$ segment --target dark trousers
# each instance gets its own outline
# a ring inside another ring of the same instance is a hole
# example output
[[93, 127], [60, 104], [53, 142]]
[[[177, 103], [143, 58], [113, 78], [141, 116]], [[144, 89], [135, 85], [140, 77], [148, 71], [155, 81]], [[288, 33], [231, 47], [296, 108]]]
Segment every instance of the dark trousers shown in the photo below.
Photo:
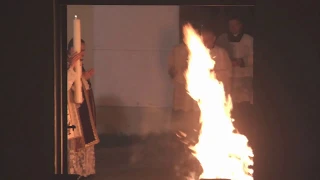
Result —
[[246, 136], [249, 140], [249, 142], [255, 141], [254, 140], [256, 132], [256, 123], [254, 107], [250, 102], [242, 102], [240, 103], [234, 103], [234, 106], [232, 112], [232, 118], [235, 120], [233, 124], [234, 124], [234, 126], [239, 132], [240, 133]]

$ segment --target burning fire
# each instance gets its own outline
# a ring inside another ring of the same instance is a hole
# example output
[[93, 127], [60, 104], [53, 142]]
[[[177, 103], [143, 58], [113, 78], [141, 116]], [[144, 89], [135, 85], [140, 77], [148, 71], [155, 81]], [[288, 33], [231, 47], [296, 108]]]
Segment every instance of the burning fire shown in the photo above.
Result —
[[195, 152], [194, 155], [199, 161], [203, 169], [203, 173], [199, 178], [204, 179], [221, 178], [235, 180], [253, 180], [253, 171], [249, 166], [253, 165], [253, 153], [251, 148], [247, 145], [248, 139], [243, 135], [235, 132], [235, 130], [231, 116], [232, 104], [230, 95], [226, 98], [223, 84], [217, 80], [214, 72], [209, 72], [214, 68], [215, 62], [211, 57], [209, 51], [204, 45], [200, 37], [192, 27], [190, 24], [183, 26], [184, 40], [189, 50], [188, 70], [184, 73], [187, 81], [187, 88], [188, 92], [193, 99], [197, 101], [201, 112], [200, 122], [202, 125], [198, 144], [193, 147], [189, 147]]

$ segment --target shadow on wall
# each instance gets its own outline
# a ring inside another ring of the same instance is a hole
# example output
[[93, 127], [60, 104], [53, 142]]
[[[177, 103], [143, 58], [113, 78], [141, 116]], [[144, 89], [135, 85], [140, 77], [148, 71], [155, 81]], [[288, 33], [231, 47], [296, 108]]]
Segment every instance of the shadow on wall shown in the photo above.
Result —
[[115, 104], [119, 105], [123, 104], [120, 98], [119, 98], [115, 96], [106, 96], [101, 98], [97, 99], [97, 104], [99, 104], [103, 106], [101, 106], [97, 107], [97, 126], [99, 134], [103, 134], [107, 133], [114, 134], [119, 134], [125, 128], [126, 124], [126, 120], [125, 113], [121, 111], [121, 108], [115, 108], [111, 106], [105, 106], [102, 104], [106, 104], [106, 102], [108, 102], [107, 104]]
[[[170, 102], [170, 107], [172, 106], [173, 98], [173, 85], [171, 81], [171, 79], [168, 73], [168, 59], [171, 52], [174, 46], [179, 44], [179, 41], [177, 41], [177, 44], [172, 45], [168, 51], [159, 53], [160, 65], [159, 63], [160, 68], [157, 69], [161, 70], [157, 72], [159, 72], [159, 76], [165, 76], [163, 79], [167, 81], [168, 86], [162, 88], [167, 88], [162, 91], [165, 91], [167, 93], [166, 95]], [[171, 28], [166, 28], [161, 31], [161, 34], [159, 34], [160, 38], [160, 47], [167, 47], [169, 43], [167, 42], [171, 42], [173, 38], [174, 40], [175, 29]]]
[[103, 106], [97, 107], [97, 129], [99, 134], [100, 140], [100, 146], [107, 147], [114, 147], [125, 146], [130, 145], [139, 141], [149, 134], [152, 133], [159, 133], [158, 131], [165, 129], [166, 125], [167, 114], [165, 110], [160, 110], [156, 108], [150, 107], [132, 107], [122, 106], [123, 103], [119, 97], [113, 96], [106, 96], [108, 97], [101, 98], [97, 100], [97, 104], [115, 104], [118, 106]]
[[[123, 112], [123, 108], [121, 108], [114, 106], [100, 106], [96, 108], [97, 118], [97, 128], [100, 140], [100, 143], [96, 146], [99, 147], [120, 147], [129, 145], [133, 143], [137, 138], [133, 136], [129, 136], [123, 133], [127, 128], [128, 125], [127, 120], [126, 114], [127, 113]], [[122, 104], [122, 103], [121, 99], [115, 96], [107, 96], [97, 100], [97, 104], [106, 104], [103, 102], [109, 102], [109, 104]]]
[[120, 99], [114, 96], [110, 96], [96, 100], [98, 104], [107, 104], [104, 102], [108, 102], [108, 104], [116, 104], [119, 106], [103, 106], [97, 107], [97, 127], [100, 139], [100, 145], [104, 147], [109, 147], [126, 146], [136, 142], [142, 140], [147, 136], [154, 133], [157, 134], [167, 132], [170, 128], [170, 122], [171, 108], [147, 107], [131, 107], [121, 106], [122, 103]]
[[[173, 37], [172, 36], [174, 33], [172, 28], [166, 28], [161, 31], [161, 34], [159, 34], [160, 38], [160, 47], [164, 47], [169, 46], [167, 45], [171, 43], [167, 43], [171, 41], [172, 41]], [[159, 53], [160, 58], [161, 62], [160, 66], [163, 71], [166, 72], [168, 71], [168, 60], [169, 54], [171, 51], [173, 47], [170, 47], [169, 51], [165, 53]], [[168, 73], [166, 73], [167, 77], [169, 77]], [[174, 44], [174, 46], [176, 45], [178, 44]]]

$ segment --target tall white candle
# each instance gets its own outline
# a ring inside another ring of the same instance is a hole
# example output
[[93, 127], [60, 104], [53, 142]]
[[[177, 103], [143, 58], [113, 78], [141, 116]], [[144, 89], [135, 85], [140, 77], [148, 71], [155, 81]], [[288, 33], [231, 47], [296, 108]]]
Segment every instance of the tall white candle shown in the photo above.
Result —
[[[75, 103], [81, 103], [83, 102], [82, 87], [82, 83], [81, 79], [82, 75], [82, 67], [80, 59], [79, 59], [76, 64], [75, 67], [75, 71], [77, 75], [77, 77], [75, 81], [75, 88], [74, 99]], [[81, 29], [80, 18], [79, 20], [75, 14], [75, 17], [73, 25], [73, 40], [74, 50], [76, 53], [80, 53], [81, 51]]]

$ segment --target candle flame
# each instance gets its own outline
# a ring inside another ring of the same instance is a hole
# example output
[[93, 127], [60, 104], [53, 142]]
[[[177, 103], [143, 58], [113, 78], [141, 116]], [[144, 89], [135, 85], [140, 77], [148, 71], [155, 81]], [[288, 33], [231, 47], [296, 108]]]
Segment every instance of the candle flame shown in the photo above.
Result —
[[75, 15], [75, 19], [77, 19], [77, 15]]

